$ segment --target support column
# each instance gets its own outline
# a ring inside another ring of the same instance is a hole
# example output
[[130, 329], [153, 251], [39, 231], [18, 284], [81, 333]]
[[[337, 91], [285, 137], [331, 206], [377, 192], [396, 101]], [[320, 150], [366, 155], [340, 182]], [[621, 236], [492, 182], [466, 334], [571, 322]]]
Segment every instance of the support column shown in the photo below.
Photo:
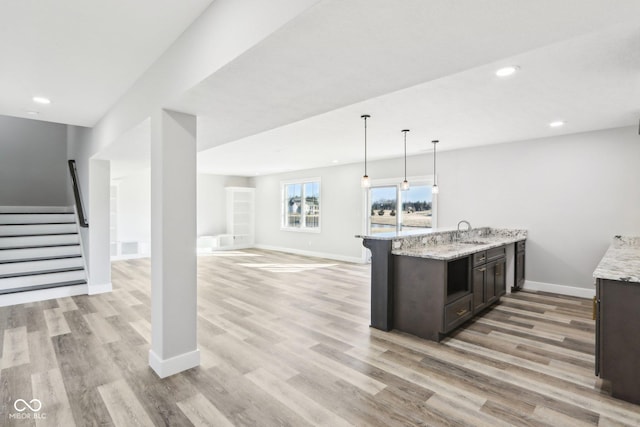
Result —
[[163, 378], [200, 365], [196, 329], [197, 324], [196, 227], [196, 116], [165, 110], [159, 110], [151, 117], [151, 276], [152, 280], [151, 301], [152, 342], [149, 354], [149, 364], [159, 377]]
[[[84, 237], [87, 232], [89, 248], [84, 247], [89, 277], [88, 294], [92, 295], [112, 291], [111, 274], [110, 247], [110, 160], [89, 159], [89, 208], [87, 212], [90, 224], [89, 228], [79, 230]], [[83, 244], [88, 243], [83, 238]]]

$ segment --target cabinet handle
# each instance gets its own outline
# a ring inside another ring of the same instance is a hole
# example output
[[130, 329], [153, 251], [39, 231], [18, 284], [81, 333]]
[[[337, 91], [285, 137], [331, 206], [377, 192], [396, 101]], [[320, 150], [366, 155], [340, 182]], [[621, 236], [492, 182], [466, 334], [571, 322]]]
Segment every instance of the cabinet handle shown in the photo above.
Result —
[[484, 267], [482, 268], [477, 271], [482, 272], [486, 271], [486, 268]]
[[596, 297], [594, 295], [593, 299], [592, 320], [596, 320], [597, 306], [598, 302]]
[[458, 317], [460, 317], [464, 315], [469, 310], [465, 309], [462, 309], [456, 312], [456, 313]]

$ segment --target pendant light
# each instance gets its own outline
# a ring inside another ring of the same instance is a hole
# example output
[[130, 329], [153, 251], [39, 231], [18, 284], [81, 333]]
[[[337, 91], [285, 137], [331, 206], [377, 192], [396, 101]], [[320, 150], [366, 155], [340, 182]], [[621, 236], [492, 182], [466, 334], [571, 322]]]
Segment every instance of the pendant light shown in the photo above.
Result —
[[439, 141], [438, 140], [434, 140], [432, 141], [433, 145], [433, 150], [434, 170], [434, 182], [432, 188], [432, 194], [438, 194], [439, 192], [439, 187], [437, 186], [436, 175], [436, 146]]
[[401, 184], [401, 190], [404, 191], [408, 190], [410, 187], [408, 180], [407, 182], [406, 173], [406, 168], [407, 170], [406, 164], [407, 160], [406, 147], [406, 134], [411, 130], [405, 129], [404, 130], [400, 131], [404, 133], [404, 180]]
[[364, 164], [364, 174], [361, 179], [361, 188], [367, 188], [371, 187], [371, 183], [369, 178], [367, 174], [367, 119], [370, 118], [370, 115], [365, 114], [360, 117], [364, 119], [364, 145], [365, 149]]

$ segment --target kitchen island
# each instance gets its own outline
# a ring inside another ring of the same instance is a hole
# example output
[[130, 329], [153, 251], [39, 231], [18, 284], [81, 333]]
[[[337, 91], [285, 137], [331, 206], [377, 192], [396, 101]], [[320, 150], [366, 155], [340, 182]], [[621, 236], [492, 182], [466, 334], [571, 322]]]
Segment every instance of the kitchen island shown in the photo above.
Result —
[[596, 347], [595, 374], [610, 382], [612, 396], [640, 405], [640, 341], [638, 337], [640, 330], [640, 237], [615, 236], [611, 244], [593, 274], [596, 281]]
[[423, 232], [386, 233], [367, 236], [356, 236], [363, 238], [363, 245], [371, 250], [371, 326], [386, 331], [396, 329], [428, 339], [437, 341], [472, 317], [496, 302], [513, 285], [519, 281], [518, 274], [524, 279], [524, 265], [517, 267], [518, 253], [522, 254], [520, 261], [524, 263], [524, 246], [527, 235], [525, 230], [502, 229], [483, 227], [465, 231], [434, 229]]

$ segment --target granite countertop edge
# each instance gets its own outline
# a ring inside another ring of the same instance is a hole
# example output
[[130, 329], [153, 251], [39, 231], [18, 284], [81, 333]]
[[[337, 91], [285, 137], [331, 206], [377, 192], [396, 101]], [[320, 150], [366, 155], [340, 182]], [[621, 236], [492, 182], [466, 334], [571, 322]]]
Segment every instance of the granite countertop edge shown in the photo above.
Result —
[[593, 278], [600, 279], [636, 283], [640, 284], [640, 237], [620, 236], [615, 236], [603, 257], [596, 268], [593, 274]]
[[438, 260], [451, 260], [462, 257], [471, 255], [475, 253], [513, 243], [520, 241], [526, 240], [526, 237], [514, 237], [512, 238], [495, 238], [485, 239], [487, 242], [483, 244], [475, 244], [459, 243], [436, 245], [428, 245], [420, 248], [404, 249], [392, 249], [392, 255], [417, 257]]

